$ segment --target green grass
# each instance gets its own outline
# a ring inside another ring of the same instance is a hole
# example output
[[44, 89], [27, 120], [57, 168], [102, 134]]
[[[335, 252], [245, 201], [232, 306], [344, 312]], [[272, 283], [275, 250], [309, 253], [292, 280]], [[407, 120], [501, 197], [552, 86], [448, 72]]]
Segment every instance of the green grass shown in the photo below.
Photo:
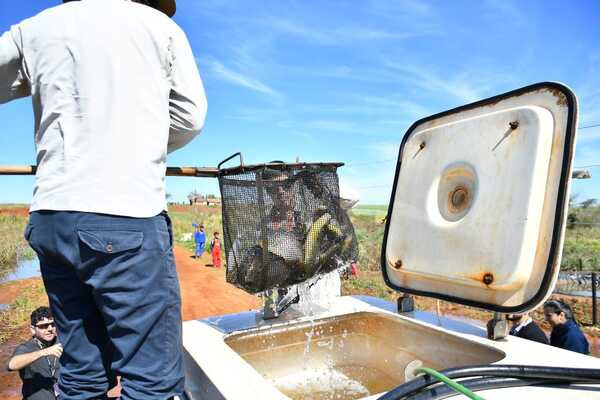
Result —
[[561, 268], [565, 270], [574, 270], [579, 269], [580, 259], [584, 270], [600, 270], [600, 206], [591, 206], [589, 207], [571, 207], [569, 211], [570, 219], [572, 216], [576, 223], [567, 225]]
[[190, 241], [184, 241], [183, 238], [184, 234], [195, 232], [192, 223], [204, 224], [206, 237], [206, 243], [205, 247], [208, 252], [209, 246], [213, 236], [213, 232], [218, 231], [222, 240], [223, 239], [220, 210], [216, 213], [211, 213], [199, 211], [198, 209], [191, 207], [186, 211], [168, 211], [173, 223], [173, 229], [175, 241], [178, 245], [182, 246], [191, 251], [195, 251], [195, 243], [193, 239]]
[[373, 216], [383, 218], [387, 213], [388, 209], [388, 205], [367, 205], [359, 204], [350, 210], [350, 214], [357, 216]]
[[600, 228], [588, 228], [578, 227], [574, 229], [568, 229], [566, 234], [562, 260], [561, 265], [564, 270], [575, 270], [579, 268], [580, 258], [584, 269], [591, 270], [600, 270]]
[[28, 218], [24, 216], [0, 215], [0, 278], [11, 272], [15, 268], [18, 259], [26, 259], [33, 258], [34, 254], [23, 237], [24, 231], [27, 224]]
[[[44, 305], [48, 305], [46, 293], [41, 278], [26, 285], [7, 310], [0, 311], [0, 344], [5, 343], [18, 328], [26, 324], [30, 319], [31, 312], [38, 307]], [[16, 282], [12, 284], [18, 284]]]
[[352, 213], [350, 217], [355, 229], [359, 245], [359, 262], [360, 268], [364, 270], [375, 271], [380, 270], [380, 258], [383, 239], [384, 225], [379, 217], [367, 215], [358, 215]]
[[384, 282], [381, 274], [365, 273], [363, 272], [356, 278], [349, 279], [342, 282], [342, 295], [350, 295], [359, 294], [372, 296], [382, 298], [389, 301], [393, 301], [399, 296], [396, 292], [388, 287]]

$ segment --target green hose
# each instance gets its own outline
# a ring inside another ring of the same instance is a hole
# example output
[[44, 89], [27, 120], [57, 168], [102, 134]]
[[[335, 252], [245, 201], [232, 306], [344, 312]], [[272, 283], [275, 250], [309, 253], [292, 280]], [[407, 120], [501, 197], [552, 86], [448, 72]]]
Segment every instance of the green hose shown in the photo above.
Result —
[[435, 378], [453, 389], [458, 392], [474, 400], [485, 400], [483, 397], [479, 396], [464, 386], [453, 380], [449, 378], [437, 371], [431, 368], [424, 367], [420, 367], [415, 370], [415, 374], [422, 373], [427, 374]]

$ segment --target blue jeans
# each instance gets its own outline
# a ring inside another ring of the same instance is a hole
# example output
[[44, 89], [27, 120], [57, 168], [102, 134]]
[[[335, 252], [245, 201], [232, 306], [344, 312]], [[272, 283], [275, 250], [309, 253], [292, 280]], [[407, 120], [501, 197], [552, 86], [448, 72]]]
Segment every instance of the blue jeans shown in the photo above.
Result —
[[60, 361], [59, 389], [62, 399], [103, 399], [115, 375], [121, 375], [122, 392], [121, 399], [152, 399], [163, 400], [183, 392], [184, 384], [181, 331], [181, 308], [179, 287], [172, 249], [172, 234], [170, 220], [166, 212], [150, 218], [134, 218], [79, 212], [39, 211], [32, 213], [24, 236], [38, 255], [43, 279], [64, 351]]
[[195, 256], [197, 256], [198, 257], [203, 255], [205, 243], [203, 242], [198, 242], [197, 244], [196, 242]]

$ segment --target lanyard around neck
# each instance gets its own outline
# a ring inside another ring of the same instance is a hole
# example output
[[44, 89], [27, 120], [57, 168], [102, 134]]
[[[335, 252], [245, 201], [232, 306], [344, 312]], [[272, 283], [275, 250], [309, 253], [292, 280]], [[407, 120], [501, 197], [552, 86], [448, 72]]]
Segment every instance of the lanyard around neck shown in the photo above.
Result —
[[[54, 361], [55, 362], [51, 363], [50, 358], [50, 356], [44, 356], [48, 364], [51, 373], [51, 377], [56, 380], [55, 374], [57, 370], [57, 364], [58, 358], [54, 356]], [[42, 350], [49, 346], [44, 346], [41, 341], [37, 338], [34, 338], [40, 350]]]

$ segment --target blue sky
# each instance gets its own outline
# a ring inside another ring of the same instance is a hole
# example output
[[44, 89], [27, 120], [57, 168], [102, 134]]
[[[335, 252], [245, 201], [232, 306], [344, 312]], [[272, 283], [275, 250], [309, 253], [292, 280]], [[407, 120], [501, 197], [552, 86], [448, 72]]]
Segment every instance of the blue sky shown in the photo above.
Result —
[[[188, 35], [206, 88], [209, 108], [205, 129], [194, 142], [169, 157], [168, 165], [213, 166], [234, 152], [243, 151], [246, 163], [260, 163], [272, 160], [294, 161], [297, 156], [303, 161], [342, 161], [348, 165], [339, 170], [343, 190], [359, 196], [362, 203], [388, 203], [399, 144], [409, 125], [418, 118], [540, 81], [562, 81], [577, 93], [580, 105], [580, 127], [600, 124], [600, 1], [431, 1], [257, 1], [179, 0], [175, 20]], [[0, 164], [32, 164], [34, 160], [32, 113], [29, 98], [0, 106]], [[22, 0], [14, 2], [0, 0], [0, 31], [59, 2], [55, 0]], [[579, 131], [575, 166], [600, 164], [600, 126]], [[218, 184], [213, 178], [167, 178], [168, 190], [178, 202], [193, 190], [218, 194]], [[33, 177], [1, 177], [0, 202], [30, 202]], [[600, 167], [591, 167], [593, 180], [575, 180], [572, 189], [581, 199], [600, 198]]]

